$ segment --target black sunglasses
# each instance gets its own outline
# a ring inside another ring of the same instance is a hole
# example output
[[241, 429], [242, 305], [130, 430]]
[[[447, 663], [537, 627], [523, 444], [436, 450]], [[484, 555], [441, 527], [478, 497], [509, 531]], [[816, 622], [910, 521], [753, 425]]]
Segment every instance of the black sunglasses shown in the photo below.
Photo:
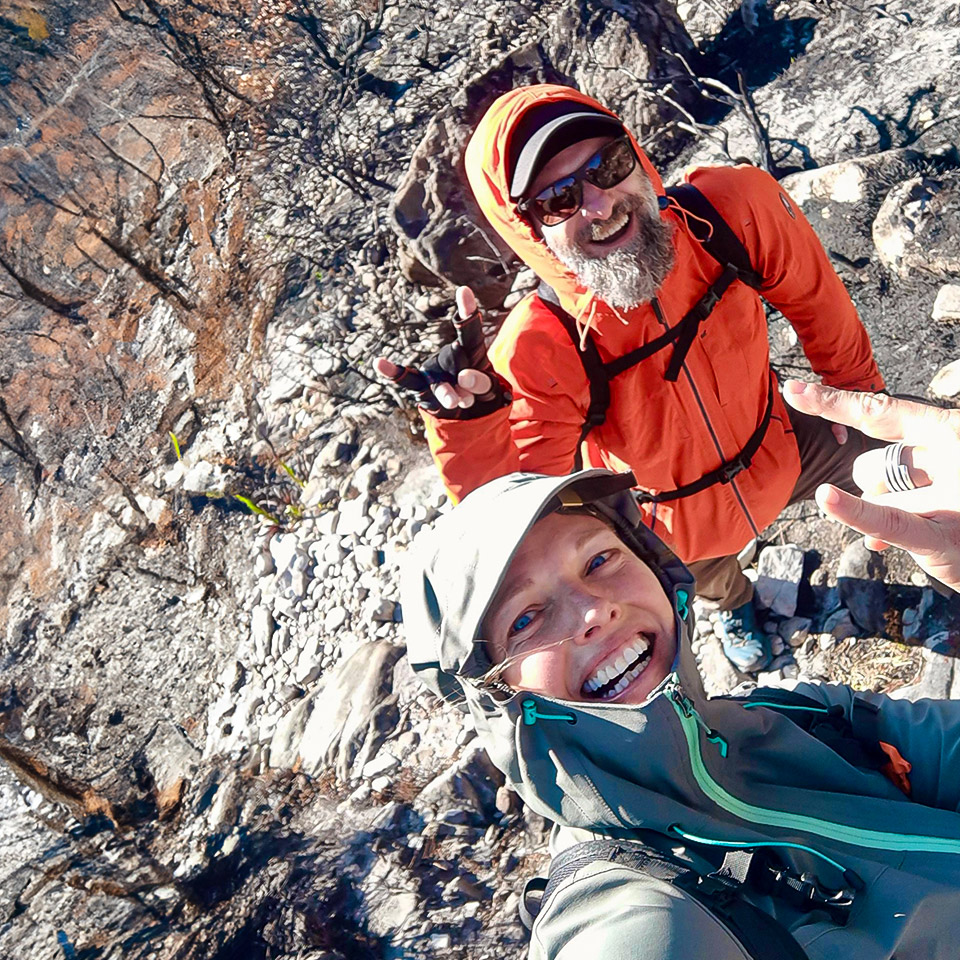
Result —
[[583, 179], [603, 190], [609, 189], [623, 181], [635, 168], [637, 158], [628, 136], [624, 135], [606, 144], [576, 170], [550, 185], [532, 198], [524, 198], [518, 204], [518, 209], [525, 214], [532, 214], [543, 226], [555, 226], [569, 219], [581, 208], [583, 199]]

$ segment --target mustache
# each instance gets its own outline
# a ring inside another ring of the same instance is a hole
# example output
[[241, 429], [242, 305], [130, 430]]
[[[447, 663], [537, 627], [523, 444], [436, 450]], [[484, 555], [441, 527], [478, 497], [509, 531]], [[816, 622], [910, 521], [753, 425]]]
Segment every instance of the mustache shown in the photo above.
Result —
[[615, 204], [608, 218], [584, 223], [577, 231], [575, 235], [575, 242], [579, 246], [592, 241], [594, 226], [608, 223], [625, 214], [634, 214], [642, 223], [645, 218], [649, 220], [649, 215], [638, 198], [631, 197], [622, 199]]

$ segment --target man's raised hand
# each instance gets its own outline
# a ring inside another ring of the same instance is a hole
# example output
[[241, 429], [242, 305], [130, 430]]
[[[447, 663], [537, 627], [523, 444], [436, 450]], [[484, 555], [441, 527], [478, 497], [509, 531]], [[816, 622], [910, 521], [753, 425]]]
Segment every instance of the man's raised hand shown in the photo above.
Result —
[[461, 286], [456, 291], [457, 312], [455, 341], [445, 346], [419, 368], [402, 367], [385, 357], [379, 357], [373, 362], [377, 373], [401, 387], [416, 392], [420, 398], [420, 405], [437, 417], [443, 419], [470, 419], [486, 415], [509, 404], [511, 397], [505, 385], [494, 371], [486, 353], [480, 316], [474, 294], [469, 287]]
[[893, 466], [894, 471], [906, 470], [908, 480], [899, 482], [901, 489], [890, 489], [888, 455], [883, 448], [866, 452], [854, 461], [853, 478], [864, 492], [860, 499], [826, 483], [816, 490], [817, 503], [829, 518], [842, 522], [865, 535], [866, 546], [878, 550], [892, 544], [906, 550], [926, 572], [960, 592], [960, 410], [947, 410], [877, 394], [852, 392], [787, 380], [782, 390], [788, 403], [800, 411], [850, 426], [876, 438], [903, 444], [892, 459], [903, 467]]

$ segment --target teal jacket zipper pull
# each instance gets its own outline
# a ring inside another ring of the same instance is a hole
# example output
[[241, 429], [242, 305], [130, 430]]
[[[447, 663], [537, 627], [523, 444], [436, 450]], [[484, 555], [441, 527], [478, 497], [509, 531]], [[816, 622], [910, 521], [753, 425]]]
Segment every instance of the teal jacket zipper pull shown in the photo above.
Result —
[[704, 732], [708, 741], [717, 745], [721, 758], [725, 759], [728, 754], [728, 743], [718, 732], [709, 727], [695, 708], [690, 700], [683, 694], [679, 688], [675, 687], [669, 694], [680, 709], [684, 716], [695, 720], [698, 725]]
[[554, 715], [538, 713], [536, 701], [529, 699], [525, 699], [521, 704], [524, 725], [533, 726], [538, 719], [543, 720], [561, 720], [572, 724], [576, 724], [576, 717], [571, 714], [566, 714]]

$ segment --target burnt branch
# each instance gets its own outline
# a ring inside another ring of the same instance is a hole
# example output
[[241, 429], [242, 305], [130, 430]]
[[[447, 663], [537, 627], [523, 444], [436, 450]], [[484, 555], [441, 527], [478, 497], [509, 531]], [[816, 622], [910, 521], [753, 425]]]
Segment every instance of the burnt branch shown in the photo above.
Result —
[[24, 296], [40, 304], [44, 307], [75, 323], [81, 320], [76, 311], [85, 302], [81, 300], [66, 302], [60, 300], [52, 294], [42, 289], [20, 273], [4, 258], [0, 255], [0, 265], [19, 286]]

